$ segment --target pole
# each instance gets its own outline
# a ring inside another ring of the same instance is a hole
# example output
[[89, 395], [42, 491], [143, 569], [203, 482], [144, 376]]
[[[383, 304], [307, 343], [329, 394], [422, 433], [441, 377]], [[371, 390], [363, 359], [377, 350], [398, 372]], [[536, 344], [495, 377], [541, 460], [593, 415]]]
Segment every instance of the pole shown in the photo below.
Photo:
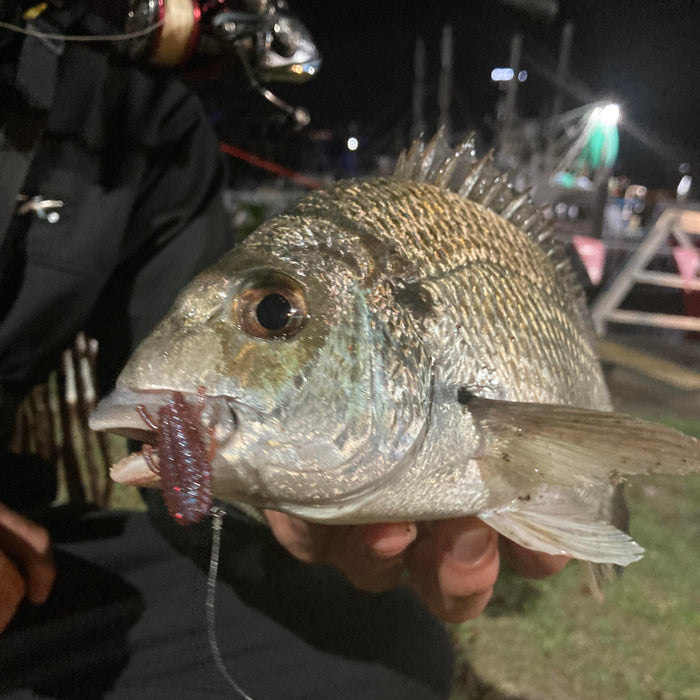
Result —
[[444, 134], [445, 138], [449, 143], [451, 126], [450, 119], [450, 108], [452, 97], [453, 44], [452, 35], [452, 26], [448, 24], [443, 26], [441, 42], [441, 68], [438, 92], [439, 121], [438, 128], [444, 128]]
[[414, 57], [414, 80], [412, 100], [412, 117], [410, 139], [411, 142], [418, 138], [424, 133], [426, 128], [424, 111], [425, 91], [425, 83], [426, 61], [425, 44], [423, 38], [417, 36]]
[[554, 143], [556, 139], [557, 131], [557, 118], [561, 112], [563, 104], [563, 88], [564, 82], [568, 73], [574, 25], [569, 22], [563, 28], [561, 37], [559, 59], [557, 69], [557, 77], [555, 89], [555, 94], [552, 106], [552, 112], [547, 133], [547, 145], [546, 150], [545, 165], [547, 173], [551, 173], [556, 164], [553, 161], [556, 156], [554, 152]]
[[513, 72], [513, 77], [508, 81], [507, 85], [499, 143], [499, 157], [502, 162], [508, 162], [511, 158], [510, 147], [512, 135], [512, 130], [515, 116], [519, 70], [522, 50], [522, 34], [514, 34], [511, 41], [510, 56], [509, 65]]

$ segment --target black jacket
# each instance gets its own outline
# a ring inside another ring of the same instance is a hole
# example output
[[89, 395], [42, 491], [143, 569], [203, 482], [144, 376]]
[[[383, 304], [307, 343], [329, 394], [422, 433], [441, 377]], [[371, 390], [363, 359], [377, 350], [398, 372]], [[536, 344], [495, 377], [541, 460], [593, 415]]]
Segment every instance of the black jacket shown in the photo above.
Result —
[[[42, 379], [79, 330], [85, 329], [100, 341], [100, 384], [106, 390], [133, 347], [166, 311], [180, 287], [233, 244], [219, 195], [225, 179], [218, 144], [197, 98], [174, 76], [156, 69], [137, 66], [101, 47], [67, 43], [58, 61], [53, 103], [22, 192], [64, 202], [55, 212], [61, 218], [53, 224], [35, 214], [14, 217], [5, 237], [0, 278], [0, 393], [8, 404]], [[8, 81], [0, 84], [0, 105], [23, 108], [21, 97]], [[12, 74], [13, 51], [0, 49], [1, 77]]]

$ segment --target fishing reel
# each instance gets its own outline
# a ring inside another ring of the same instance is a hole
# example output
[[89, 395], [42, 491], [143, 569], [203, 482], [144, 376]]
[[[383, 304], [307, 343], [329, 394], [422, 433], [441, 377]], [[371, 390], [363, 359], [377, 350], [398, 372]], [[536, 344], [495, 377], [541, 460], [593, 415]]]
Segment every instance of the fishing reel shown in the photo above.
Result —
[[7, 6], [0, 0], [0, 19], [4, 28], [16, 31], [0, 31], [0, 48], [25, 34], [21, 65], [30, 69], [30, 84], [20, 81], [34, 106], [47, 109], [52, 101], [51, 81], [40, 78], [52, 73], [62, 49], [62, 38], [74, 41], [102, 41], [114, 51], [137, 62], [146, 62], [159, 66], [181, 68], [193, 73], [211, 76], [212, 67], [239, 59], [248, 82], [266, 100], [285, 113], [295, 127], [309, 124], [307, 109], [288, 105], [262, 84], [268, 81], [304, 82], [317, 74], [321, 64], [320, 54], [304, 24], [290, 12], [286, 0], [127, 0], [15, 0]]
[[139, 33], [155, 27], [154, 31], [128, 41], [127, 52], [131, 58], [162, 66], [181, 66], [201, 60], [225, 62], [232, 54], [238, 57], [253, 88], [269, 102], [285, 112], [297, 126], [305, 126], [310, 121], [306, 109], [291, 107], [261, 84], [268, 81], [304, 82], [314, 76], [320, 68], [321, 58], [308, 30], [300, 20], [291, 14], [285, 0], [130, 0], [125, 29], [126, 33]]

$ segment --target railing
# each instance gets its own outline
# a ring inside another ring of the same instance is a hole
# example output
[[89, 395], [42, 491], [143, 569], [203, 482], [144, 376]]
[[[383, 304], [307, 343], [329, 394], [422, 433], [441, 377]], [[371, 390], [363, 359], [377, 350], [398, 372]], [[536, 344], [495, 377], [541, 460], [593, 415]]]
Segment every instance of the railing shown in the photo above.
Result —
[[669, 236], [673, 236], [679, 245], [684, 248], [695, 248], [692, 236], [700, 235], [700, 212], [677, 209], [666, 209], [622, 267], [607, 288], [596, 299], [590, 308], [598, 334], [604, 335], [608, 323], [613, 322], [622, 324], [641, 325], [690, 331], [700, 331], [700, 318], [680, 315], [621, 309], [619, 307], [634, 285], [639, 284], [654, 285], [689, 290], [700, 290], [700, 278], [684, 279], [680, 274], [652, 271], [646, 269], [653, 257], [664, 247]]

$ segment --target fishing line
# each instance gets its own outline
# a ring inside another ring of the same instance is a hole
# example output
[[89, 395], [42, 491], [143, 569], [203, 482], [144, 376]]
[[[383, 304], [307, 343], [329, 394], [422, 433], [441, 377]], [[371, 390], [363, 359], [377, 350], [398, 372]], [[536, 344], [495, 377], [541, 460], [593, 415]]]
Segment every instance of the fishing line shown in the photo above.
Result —
[[215, 606], [216, 584], [220, 554], [222, 525], [225, 509], [220, 506], [212, 506], [211, 510], [212, 516], [212, 543], [207, 581], [206, 608], [206, 617], [209, 646], [217, 668], [238, 695], [245, 700], [254, 700], [235, 681], [228, 672], [223, 662], [217, 640], [215, 625]]
[[162, 26], [165, 20], [162, 19], [157, 22], [141, 30], [126, 33], [105, 35], [71, 35], [48, 33], [39, 31], [32, 28], [25, 28], [12, 24], [0, 21], [0, 27], [12, 31], [34, 37], [43, 39], [82, 42], [122, 41], [141, 37], [150, 34]]

